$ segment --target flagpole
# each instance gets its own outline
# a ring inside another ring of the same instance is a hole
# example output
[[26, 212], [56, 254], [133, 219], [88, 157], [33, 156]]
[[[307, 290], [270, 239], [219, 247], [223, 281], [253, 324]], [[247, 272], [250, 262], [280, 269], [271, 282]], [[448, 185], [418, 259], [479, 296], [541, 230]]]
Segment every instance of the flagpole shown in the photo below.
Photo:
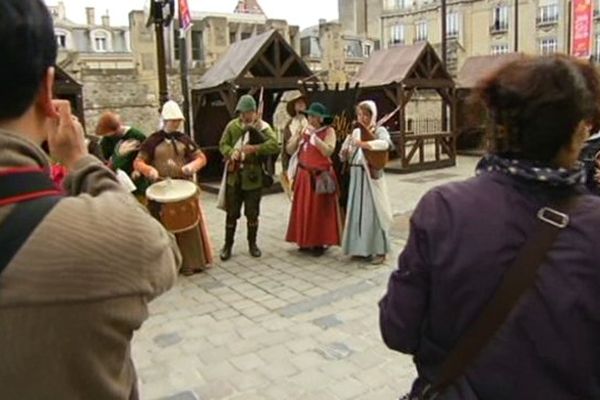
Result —
[[191, 28], [191, 20], [187, 1], [183, 0], [178, 1], [179, 15], [180, 37], [175, 40], [179, 40], [181, 87], [183, 98], [183, 110], [185, 119], [184, 124], [184, 129], [186, 134], [191, 136], [190, 106], [189, 91], [188, 68], [188, 60], [187, 33]]

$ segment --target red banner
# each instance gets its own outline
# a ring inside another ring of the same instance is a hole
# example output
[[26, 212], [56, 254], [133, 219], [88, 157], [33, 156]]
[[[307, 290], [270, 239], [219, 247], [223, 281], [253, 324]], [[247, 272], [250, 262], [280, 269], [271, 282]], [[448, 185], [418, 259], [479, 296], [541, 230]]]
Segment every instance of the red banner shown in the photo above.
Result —
[[189, 30], [193, 25], [191, 13], [187, 0], [179, 0], [179, 14], [180, 26], [183, 31]]
[[573, 0], [572, 11], [573, 18], [572, 29], [572, 45], [571, 54], [576, 57], [581, 58], [589, 58], [592, 52], [593, 8], [592, 0]]

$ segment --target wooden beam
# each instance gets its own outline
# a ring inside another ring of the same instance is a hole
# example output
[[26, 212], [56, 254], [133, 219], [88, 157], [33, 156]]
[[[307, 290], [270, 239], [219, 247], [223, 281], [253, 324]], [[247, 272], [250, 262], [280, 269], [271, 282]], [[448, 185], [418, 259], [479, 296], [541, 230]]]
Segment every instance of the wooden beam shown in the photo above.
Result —
[[397, 92], [395, 95], [389, 88], [385, 88], [383, 89], [386, 96], [397, 106], [401, 103], [398, 102]]
[[295, 90], [301, 87], [303, 83], [298, 83], [303, 79], [300, 77], [285, 77], [274, 79], [271, 77], [254, 77], [250, 78], [243, 78], [236, 80], [236, 84], [237, 84], [241, 87], [248, 88], [257, 87], [263, 87], [266, 89], [278, 89]]
[[219, 90], [219, 94], [222, 100], [223, 100], [230, 115], [234, 115], [235, 113], [235, 99], [233, 99], [233, 96], [229, 95], [227, 91], [225, 90]]
[[284, 76], [291, 66], [296, 59], [293, 54], [282, 64], [284, 65], [281, 66], [279, 78], [280, 77]]
[[261, 55], [259, 59], [259, 60], [271, 73], [273, 77], [277, 77], [278, 76], [278, 72], [277, 70], [264, 55]]
[[274, 48], [275, 68], [277, 71], [281, 71], [282, 67], [281, 56], [281, 44], [279, 38], [273, 42]]
[[408, 87], [413, 87], [423, 89], [451, 88], [453, 88], [454, 84], [451, 80], [443, 79], [430, 79], [414, 78], [404, 79], [403, 83]]

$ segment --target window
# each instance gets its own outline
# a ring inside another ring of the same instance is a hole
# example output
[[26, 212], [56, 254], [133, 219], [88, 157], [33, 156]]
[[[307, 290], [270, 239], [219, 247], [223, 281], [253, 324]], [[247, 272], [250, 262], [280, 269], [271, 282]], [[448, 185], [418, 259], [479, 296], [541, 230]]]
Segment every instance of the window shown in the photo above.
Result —
[[364, 49], [363, 51], [364, 57], [370, 57], [372, 52], [372, 48], [371, 44], [364, 44], [363, 49]]
[[503, 5], [501, 6], [496, 6], [493, 10], [493, 17], [492, 32], [504, 32], [508, 30], [508, 7]]
[[107, 41], [105, 37], [96, 37], [95, 40], [95, 50], [99, 52], [106, 52], [107, 50]]
[[252, 35], [251, 33], [247, 32], [243, 32], [241, 35], [241, 40], [245, 40], [251, 37]]
[[104, 52], [108, 51], [108, 35], [104, 32], [97, 32], [94, 36], [94, 45], [95, 51], [100, 52]]
[[394, 2], [393, 4], [395, 9], [404, 9], [409, 8], [410, 4], [411, 4], [410, 0], [394, 0]]
[[505, 54], [509, 53], [509, 48], [508, 44], [500, 44], [496, 45], [492, 45], [491, 50], [491, 54], [494, 55], [498, 55]]
[[537, 20], [538, 24], [550, 24], [558, 22], [559, 17], [559, 13], [558, 4], [552, 4], [550, 5], [540, 6]]
[[66, 42], [67, 44], [67, 39], [66, 34], [62, 33], [56, 33], [56, 36], [57, 44], [59, 47], [60, 48], [65, 48], [67, 47]]
[[447, 14], [446, 21], [446, 37], [449, 38], [458, 38], [459, 34], [459, 13], [457, 12], [449, 12], [451, 13]]
[[600, 60], [600, 34], [596, 34], [595, 36], [595, 40], [594, 45], [592, 58], [594, 62], [598, 63]]
[[552, 54], [557, 52], [557, 42], [556, 38], [548, 38], [540, 40], [540, 54], [545, 55], [547, 55]]
[[236, 32], [230, 32], [229, 37], [229, 43], [232, 44], [236, 42]]
[[192, 59], [195, 61], [200, 61], [204, 60], [204, 56], [203, 39], [202, 31], [193, 31], [193, 29], [191, 33], [192, 53]]
[[180, 58], [180, 30], [178, 29], [174, 29], [173, 31], [173, 35], [174, 35], [173, 39], [174, 47], [173, 45], [174, 51], [174, 56], [175, 60], [179, 60]]
[[400, 24], [396, 24], [391, 27], [390, 34], [390, 44], [392, 45], [401, 44], [405, 44], [404, 25]]
[[427, 21], [421, 21], [416, 24], [416, 32], [415, 41], [426, 41], [428, 37], [428, 28]]

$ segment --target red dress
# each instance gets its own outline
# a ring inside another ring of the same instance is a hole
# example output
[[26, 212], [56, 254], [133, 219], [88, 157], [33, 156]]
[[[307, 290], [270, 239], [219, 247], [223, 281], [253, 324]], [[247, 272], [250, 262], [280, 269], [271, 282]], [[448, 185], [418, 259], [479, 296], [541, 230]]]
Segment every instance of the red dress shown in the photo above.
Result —
[[[296, 243], [302, 248], [339, 245], [341, 227], [338, 200], [338, 193], [328, 194], [316, 194], [314, 187], [314, 172], [329, 171], [335, 177], [331, 159], [320, 152], [318, 148], [311, 144], [308, 139], [303, 139], [300, 144], [300, 149], [298, 157], [298, 166], [294, 186], [294, 197], [287, 234], [286, 241]], [[316, 134], [322, 141], [327, 135], [328, 129]]]

